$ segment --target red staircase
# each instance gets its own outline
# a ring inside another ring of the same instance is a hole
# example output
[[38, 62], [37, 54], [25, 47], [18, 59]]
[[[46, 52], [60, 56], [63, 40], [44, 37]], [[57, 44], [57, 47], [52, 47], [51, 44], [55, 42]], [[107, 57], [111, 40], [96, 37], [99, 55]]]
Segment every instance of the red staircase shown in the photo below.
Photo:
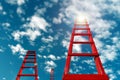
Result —
[[[36, 52], [34, 51], [28, 51], [24, 59], [21, 67], [16, 78], [16, 80], [22, 80], [19, 78], [24, 77], [34, 77], [34, 80], [38, 80], [38, 72], [36, 58]], [[28, 74], [30, 73], [26, 74], [23, 74], [23, 70], [27, 69], [31, 69], [31, 67], [34, 71], [34, 74]], [[26, 66], [24, 65], [29, 63], [29, 64], [33, 64], [35, 66]]]
[[[90, 30], [89, 25], [86, 20], [85, 23], [75, 23], [74, 25], [74, 29], [73, 27], [70, 43], [68, 53], [66, 61], [66, 63], [64, 71], [63, 78], [62, 80], [109, 80], [108, 76], [106, 75], [104, 69], [100, 60], [99, 55], [97, 49], [93, 40], [92, 34]], [[71, 60], [71, 56], [72, 58], [73, 56], [86, 57], [93, 57], [95, 62], [97, 71], [99, 73], [95, 74], [70, 74], [69, 72]], [[83, 52], [79, 53], [73, 53], [73, 44], [90, 44], [90, 46], [92, 50], [92, 52], [90, 53], [81, 53]], [[75, 36], [86, 36], [88, 37], [88, 41], [86, 42], [75, 42], [74, 39]], [[76, 33], [76, 30], [86, 30], [86, 33]], [[80, 27], [81, 26], [83, 27]]]

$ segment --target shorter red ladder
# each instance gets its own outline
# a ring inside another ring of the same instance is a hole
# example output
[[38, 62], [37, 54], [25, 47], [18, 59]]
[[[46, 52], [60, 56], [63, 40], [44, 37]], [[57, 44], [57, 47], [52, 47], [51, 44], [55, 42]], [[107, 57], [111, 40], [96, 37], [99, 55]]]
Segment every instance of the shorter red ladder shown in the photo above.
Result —
[[[28, 51], [24, 59], [21, 67], [16, 78], [16, 80], [20, 80], [20, 77], [29, 77], [27, 76], [31, 77], [34, 77], [35, 80], [38, 80], [38, 72], [36, 58], [36, 52], [34, 51]], [[34, 72], [34, 74], [23, 74], [23, 69], [27, 69], [28, 67], [29, 69], [33, 68]], [[25, 66], [26, 63], [33, 64], [35, 66]]]

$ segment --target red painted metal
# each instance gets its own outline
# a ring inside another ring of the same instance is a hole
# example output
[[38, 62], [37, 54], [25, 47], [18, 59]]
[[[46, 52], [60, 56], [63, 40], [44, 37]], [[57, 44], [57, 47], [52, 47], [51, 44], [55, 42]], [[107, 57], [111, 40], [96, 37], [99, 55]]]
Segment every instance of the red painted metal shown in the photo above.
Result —
[[[34, 51], [28, 51], [24, 59], [21, 67], [16, 78], [16, 80], [20, 80], [20, 77], [29, 77], [27, 76], [31, 77], [34, 77], [34, 80], [38, 80], [38, 72], [37, 65], [36, 56], [36, 52]], [[33, 69], [35, 73], [33, 74], [24, 74], [22, 73], [24, 68], [24, 70], [27, 69], [28, 67], [28, 69], [33, 68]], [[25, 66], [26, 63], [33, 64], [35, 66]]]
[[54, 69], [51, 69], [50, 74], [50, 80], [54, 80]]
[[[70, 43], [68, 53], [66, 61], [66, 63], [63, 76], [62, 80], [109, 80], [108, 76], [106, 75], [104, 69], [100, 60], [98, 52], [93, 39], [92, 34], [90, 30], [89, 25], [87, 22], [87, 20], [83, 25], [82, 23], [80, 24], [75, 23], [74, 25], [74, 29], [73, 27]], [[93, 57], [95, 61], [96, 67], [98, 73], [96, 74], [70, 74], [69, 72], [71, 60], [71, 56], [72, 58], [73, 56], [77, 56], [82, 57], [82, 56], [87, 57]], [[90, 44], [92, 51], [92, 53], [74, 53], [72, 52], [73, 44]], [[74, 42], [74, 37], [77, 36], [86, 36], [88, 37], [88, 41], [86, 42]], [[85, 30], [88, 32], [84, 33], [78, 33], [74, 32], [77, 30]], [[81, 28], [81, 27], [78, 28], [77, 26], [85, 26]]]

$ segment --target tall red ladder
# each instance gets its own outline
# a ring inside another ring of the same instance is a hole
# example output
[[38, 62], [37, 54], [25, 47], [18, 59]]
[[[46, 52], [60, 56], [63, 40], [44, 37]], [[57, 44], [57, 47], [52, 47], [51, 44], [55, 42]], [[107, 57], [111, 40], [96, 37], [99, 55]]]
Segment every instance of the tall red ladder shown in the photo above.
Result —
[[[77, 21], [74, 25], [74, 29], [73, 27], [70, 43], [68, 53], [66, 61], [66, 63], [63, 76], [62, 80], [109, 80], [108, 76], [106, 75], [104, 69], [100, 60], [99, 55], [97, 49], [93, 40], [92, 34], [90, 30], [89, 25], [85, 19], [85, 22], [83, 23], [77, 23]], [[93, 57], [95, 62], [97, 71], [99, 73], [95, 74], [70, 74], [69, 72], [71, 60], [71, 56], [72, 58], [73, 56], [86, 57]], [[74, 53], [72, 52], [73, 46], [73, 44], [90, 44], [92, 51], [92, 53]], [[75, 36], [88, 36], [88, 42], [75, 42], [74, 39]], [[76, 33], [76, 30], [85, 30], [88, 32], [84, 33]], [[77, 27], [80, 26], [85, 26], [81, 28], [82, 27]]]
[[[38, 80], [38, 72], [37, 65], [36, 56], [36, 52], [34, 51], [28, 51], [24, 59], [21, 67], [16, 78], [16, 80], [20, 80], [20, 77], [34, 77], [34, 80]], [[30, 73], [26, 74], [21, 73], [23, 72], [23, 69], [28, 69], [26, 68], [30, 69], [33, 68], [34, 72], [34, 74], [28, 74]], [[26, 66], [24, 65], [28, 63], [31, 64], [35, 65], [33, 66]]]

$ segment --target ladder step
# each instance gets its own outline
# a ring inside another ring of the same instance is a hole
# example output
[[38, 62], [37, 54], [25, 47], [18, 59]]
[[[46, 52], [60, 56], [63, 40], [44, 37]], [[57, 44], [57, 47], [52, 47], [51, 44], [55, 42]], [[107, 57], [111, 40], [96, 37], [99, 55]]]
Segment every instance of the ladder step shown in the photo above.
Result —
[[20, 74], [17, 76], [38, 76], [35, 74]]
[[35, 54], [28, 54], [25, 56], [35, 56]]
[[74, 30], [90, 30], [90, 28], [74, 28]]
[[92, 44], [94, 42], [72, 42], [75, 44]]
[[27, 59], [35, 59], [37, 58], [33, 58], [27, 57], [29, 58], [24, 58]]
[[100, 55], [99, 54], [91, 53], [71, 53], [73, 54], [68, 54], [68, 56], [85, 56], [94, 57], [92, 56], [96, 57]]
[[84, 33], [76, 33], [73, 35], [78, 36], [90, 36], [92, 34]]
[[35, 66], [22, 66], [22, 68], [35, 68]]
[[35, 63], [35, 61], [23, 61], [23, 63]]

